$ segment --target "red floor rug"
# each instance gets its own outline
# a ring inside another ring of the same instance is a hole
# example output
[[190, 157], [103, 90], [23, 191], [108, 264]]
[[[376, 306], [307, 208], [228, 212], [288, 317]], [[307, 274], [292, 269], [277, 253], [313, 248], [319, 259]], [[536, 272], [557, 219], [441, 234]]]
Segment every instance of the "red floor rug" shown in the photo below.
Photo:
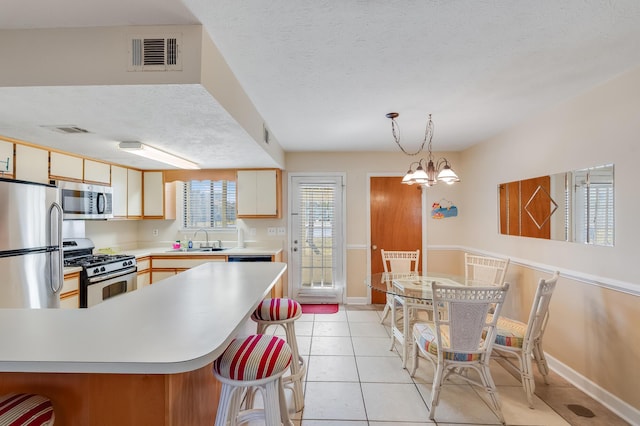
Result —
[[302, 312], [310, 314], [330, 314], [337, 313], [339, 308], [337, 304], [301, 304]]

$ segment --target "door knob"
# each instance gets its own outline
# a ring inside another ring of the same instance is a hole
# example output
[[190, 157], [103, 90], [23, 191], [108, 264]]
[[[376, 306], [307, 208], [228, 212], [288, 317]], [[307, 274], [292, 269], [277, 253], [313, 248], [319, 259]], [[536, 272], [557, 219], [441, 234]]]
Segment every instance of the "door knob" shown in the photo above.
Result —
[[376, 245], [372, 245], [372, 250], [377, 250], [377, 246]]

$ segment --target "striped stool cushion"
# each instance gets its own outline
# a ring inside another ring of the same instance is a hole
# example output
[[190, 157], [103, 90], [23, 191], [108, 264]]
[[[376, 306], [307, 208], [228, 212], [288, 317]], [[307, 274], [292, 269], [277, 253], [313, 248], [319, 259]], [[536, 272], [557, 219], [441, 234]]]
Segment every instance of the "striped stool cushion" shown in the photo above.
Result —
[[509, 347], [522, 348], [523, 342], [527, 327], [527, 324], [509, 318], [499, 317], [497, 323], [495, 344]]
[[[419, 346], [426, 352], [434, 356], [438, 356], [438, 348], [436, 335], [435, 324], [431, 323], [415, 323], [413, 329], [414, 338], [416, 338]], [[469, 353], [448, 351], [444, 350], [443, 353], [443, 358], [448, 360], [459, 361], [475, 361], [480, 359], [480, 354], [475, 354]], [[447, 332], [447, 328], [443, 326], [442, 339], [445, 346], [449, 346], [449, 336]]]
[[219, 358], [214, 363], [213, 368], [218, 375], [232, 380], [249, 381], [263, 379], [284, 371], [289, 367], [292, 357], [291, 349], [284, 340], [275, 336], [261, 335], [252, 335], [244, 339], [235, 339]]
[[0, 396], [0, 426], [44, 426], [53, 425], [55, 417], [52, 404], [50, 400], [44, 396], [32, 394], [10, 394]]
[[254, 312], [254, 317], [259, 320], [266, 321], [280, 321], [295, 318], [302, 314], [302, 310], [301, 306], [297, 301], [286, 298], [277, 298], [273, 299], [263, 299]]

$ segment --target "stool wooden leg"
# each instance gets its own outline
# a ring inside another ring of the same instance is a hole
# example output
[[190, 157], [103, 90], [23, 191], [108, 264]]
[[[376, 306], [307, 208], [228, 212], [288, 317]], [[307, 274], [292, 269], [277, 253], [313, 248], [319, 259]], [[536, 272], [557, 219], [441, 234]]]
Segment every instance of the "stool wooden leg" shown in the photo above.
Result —
[[293, 322], [284, 325], [286, 332], [286, 339], [292, 351], [292, 360], [290, 368], [291, 372], [291, 375], [284, 378], [285, 384], [292, 383], [293, 387], [294, 402], [296, 413], [302, 410], [304, 406], [304, 396], [302, 383], [306, 370], [304, 359], [300, 356], [295, 333], [295, 327]]
[[221, 392], [218, 404], [218, 408], [215, 421], [215, 426], [226, 426], [229, 415], [232, 414], [231, 424], [235, 425], [235, 417], [239, 410], [239, 404], [236, 408], [235, 404], [240, 402], [237, 396], [239, 388], [223, 383]]
[[278, 381], [278, 387], [280, 406], [280, 412], [282, 424], [285, 426], [294, 426], [292, 421], [291, 421], [289, 416], [288, 409], [284, 392], [284, 387], [282, 377], [280, 377]]

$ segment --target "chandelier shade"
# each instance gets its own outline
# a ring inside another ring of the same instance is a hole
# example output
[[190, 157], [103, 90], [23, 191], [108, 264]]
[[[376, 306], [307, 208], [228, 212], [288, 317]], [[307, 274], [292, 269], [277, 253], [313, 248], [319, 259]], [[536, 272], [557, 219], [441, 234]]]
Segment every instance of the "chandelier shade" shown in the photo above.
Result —
[[392, 121], [392, 134], [396, 143], [403, 153], [410, 156], [414, 156], [422, 153], [426, 144], [427, 146], [428, 156], [417, 161], [411, 163], [408, 171], [402, 180], [402, 184], [412, 185], [415, 184], [430, 187], [440, 182], [452, 184], [461, 180], [452, 168], [449, 162], [446, 158], [441, 158], [434, 162], [432, 151], [432, 143], [434, 127], [431, 114], [429, 114], [427, 124], [423, 141], [418, 151], [412, 153], [405, 150], [400, 143], [399, 130], [399, 126], [395, 120], [400, 114], [393, 112], [385, 115]]

